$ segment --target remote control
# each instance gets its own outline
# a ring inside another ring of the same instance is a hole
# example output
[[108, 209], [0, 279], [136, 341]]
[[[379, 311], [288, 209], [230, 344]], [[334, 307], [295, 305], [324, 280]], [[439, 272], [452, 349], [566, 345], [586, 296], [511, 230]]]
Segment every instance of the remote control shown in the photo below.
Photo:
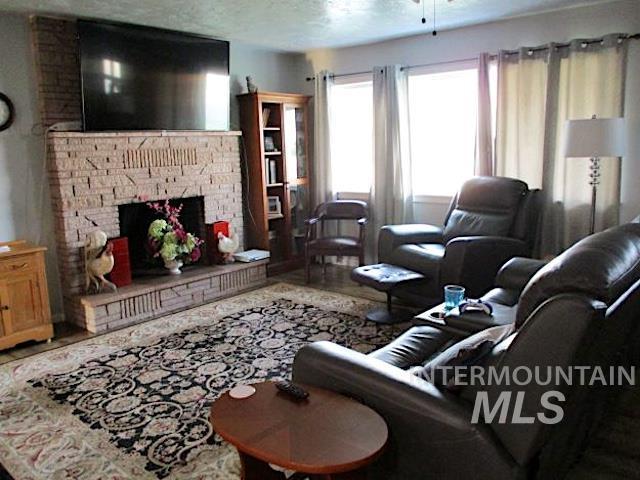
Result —
[[285, 381], [281, 381], [275, 383], [276, 388], [288, 395], [297, 400], [302, 400], [306, 399], [309, 395], [309, 393], [300, 387], [290, 382]]

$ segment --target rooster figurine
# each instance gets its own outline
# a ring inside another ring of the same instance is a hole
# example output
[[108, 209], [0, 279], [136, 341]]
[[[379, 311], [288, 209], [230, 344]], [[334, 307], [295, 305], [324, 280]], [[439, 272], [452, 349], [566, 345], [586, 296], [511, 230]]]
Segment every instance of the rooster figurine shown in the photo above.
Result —
[[233, 255], [237, 250], [239, 246], [239, 240], [237, 236], [233, 230], [230, 230], [229, 238], [221, 232], [218, 233], [218, 249], [222, 256], [224, 263], [232, 263], [235, 261]]
[[88, 294], [92, 286], [96, 293], [100, 293], [105, 286], [115, 292], [117, 289], [116, 285], [106, 279], [105, 275], [111, 272], [114, 266], [113, 248], [113, 244], [107, 241], [107, 236], [105, 232], [98, 230], [88, 234], [85, 241], [85, 260], [86, 288]]

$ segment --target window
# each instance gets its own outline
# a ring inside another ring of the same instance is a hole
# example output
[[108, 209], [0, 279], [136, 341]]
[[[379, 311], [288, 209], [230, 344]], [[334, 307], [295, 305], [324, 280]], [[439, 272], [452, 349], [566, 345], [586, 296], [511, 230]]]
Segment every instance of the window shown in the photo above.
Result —
[[372, 82], [368, 80], [334, 85], [331, 95], [331, 150], [332, 178], [333, 191], [354, 193], [369, 192], [372, 180], [373, 162], [373, 99]]
[[411, 151], [413, 174], [413, 189], [415, 195], [452, 196], [459, 188], [464, 181], [474, 175], [477, 111], [477, 69], [475, 65], [464, 68], [457, 65], [455, 70], [445, 71], [423, 71], [409, 76], [409, 104]]

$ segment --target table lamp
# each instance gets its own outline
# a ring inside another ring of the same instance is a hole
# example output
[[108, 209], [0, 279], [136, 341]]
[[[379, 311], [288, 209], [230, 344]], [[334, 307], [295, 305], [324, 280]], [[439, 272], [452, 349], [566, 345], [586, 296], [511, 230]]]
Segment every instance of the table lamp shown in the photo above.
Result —
[[625, 153], [625, 130], [623, 118], [598, 118], [594, 115], [591, 119], [567, 120], [565, 126], [564, 156], [568, 158], [590, 158], [590, 165], [589, 184], [592, 189], [591, 211], [590, 218], [590, 234], [595, 233], [595, 224], [597, 189], [600, 182], [600, 157], [622, 157]]

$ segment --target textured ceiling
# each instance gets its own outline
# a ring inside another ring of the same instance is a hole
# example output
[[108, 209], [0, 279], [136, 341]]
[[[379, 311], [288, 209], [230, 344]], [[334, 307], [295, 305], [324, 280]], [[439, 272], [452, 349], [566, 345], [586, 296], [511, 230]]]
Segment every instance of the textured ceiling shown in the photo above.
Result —
[[[318, 48], [346, 46], [423, 32], [431, 30], [433, 0], [426, 0], [427, 28], [421, 24], [422, 7], [410, 0], [0, 0], [0, 10], [31, 13], [44, 13], [112, 20], [173, 29], [209, 35], [219, 38], [261, 45], [268, 48], [292, 51], [303, 51]], [[436, 0], [436, 9], [438, 29], [452, 28], [517, 16], [589, 4], [602, 3], [608, 0], [490, 0]]]

